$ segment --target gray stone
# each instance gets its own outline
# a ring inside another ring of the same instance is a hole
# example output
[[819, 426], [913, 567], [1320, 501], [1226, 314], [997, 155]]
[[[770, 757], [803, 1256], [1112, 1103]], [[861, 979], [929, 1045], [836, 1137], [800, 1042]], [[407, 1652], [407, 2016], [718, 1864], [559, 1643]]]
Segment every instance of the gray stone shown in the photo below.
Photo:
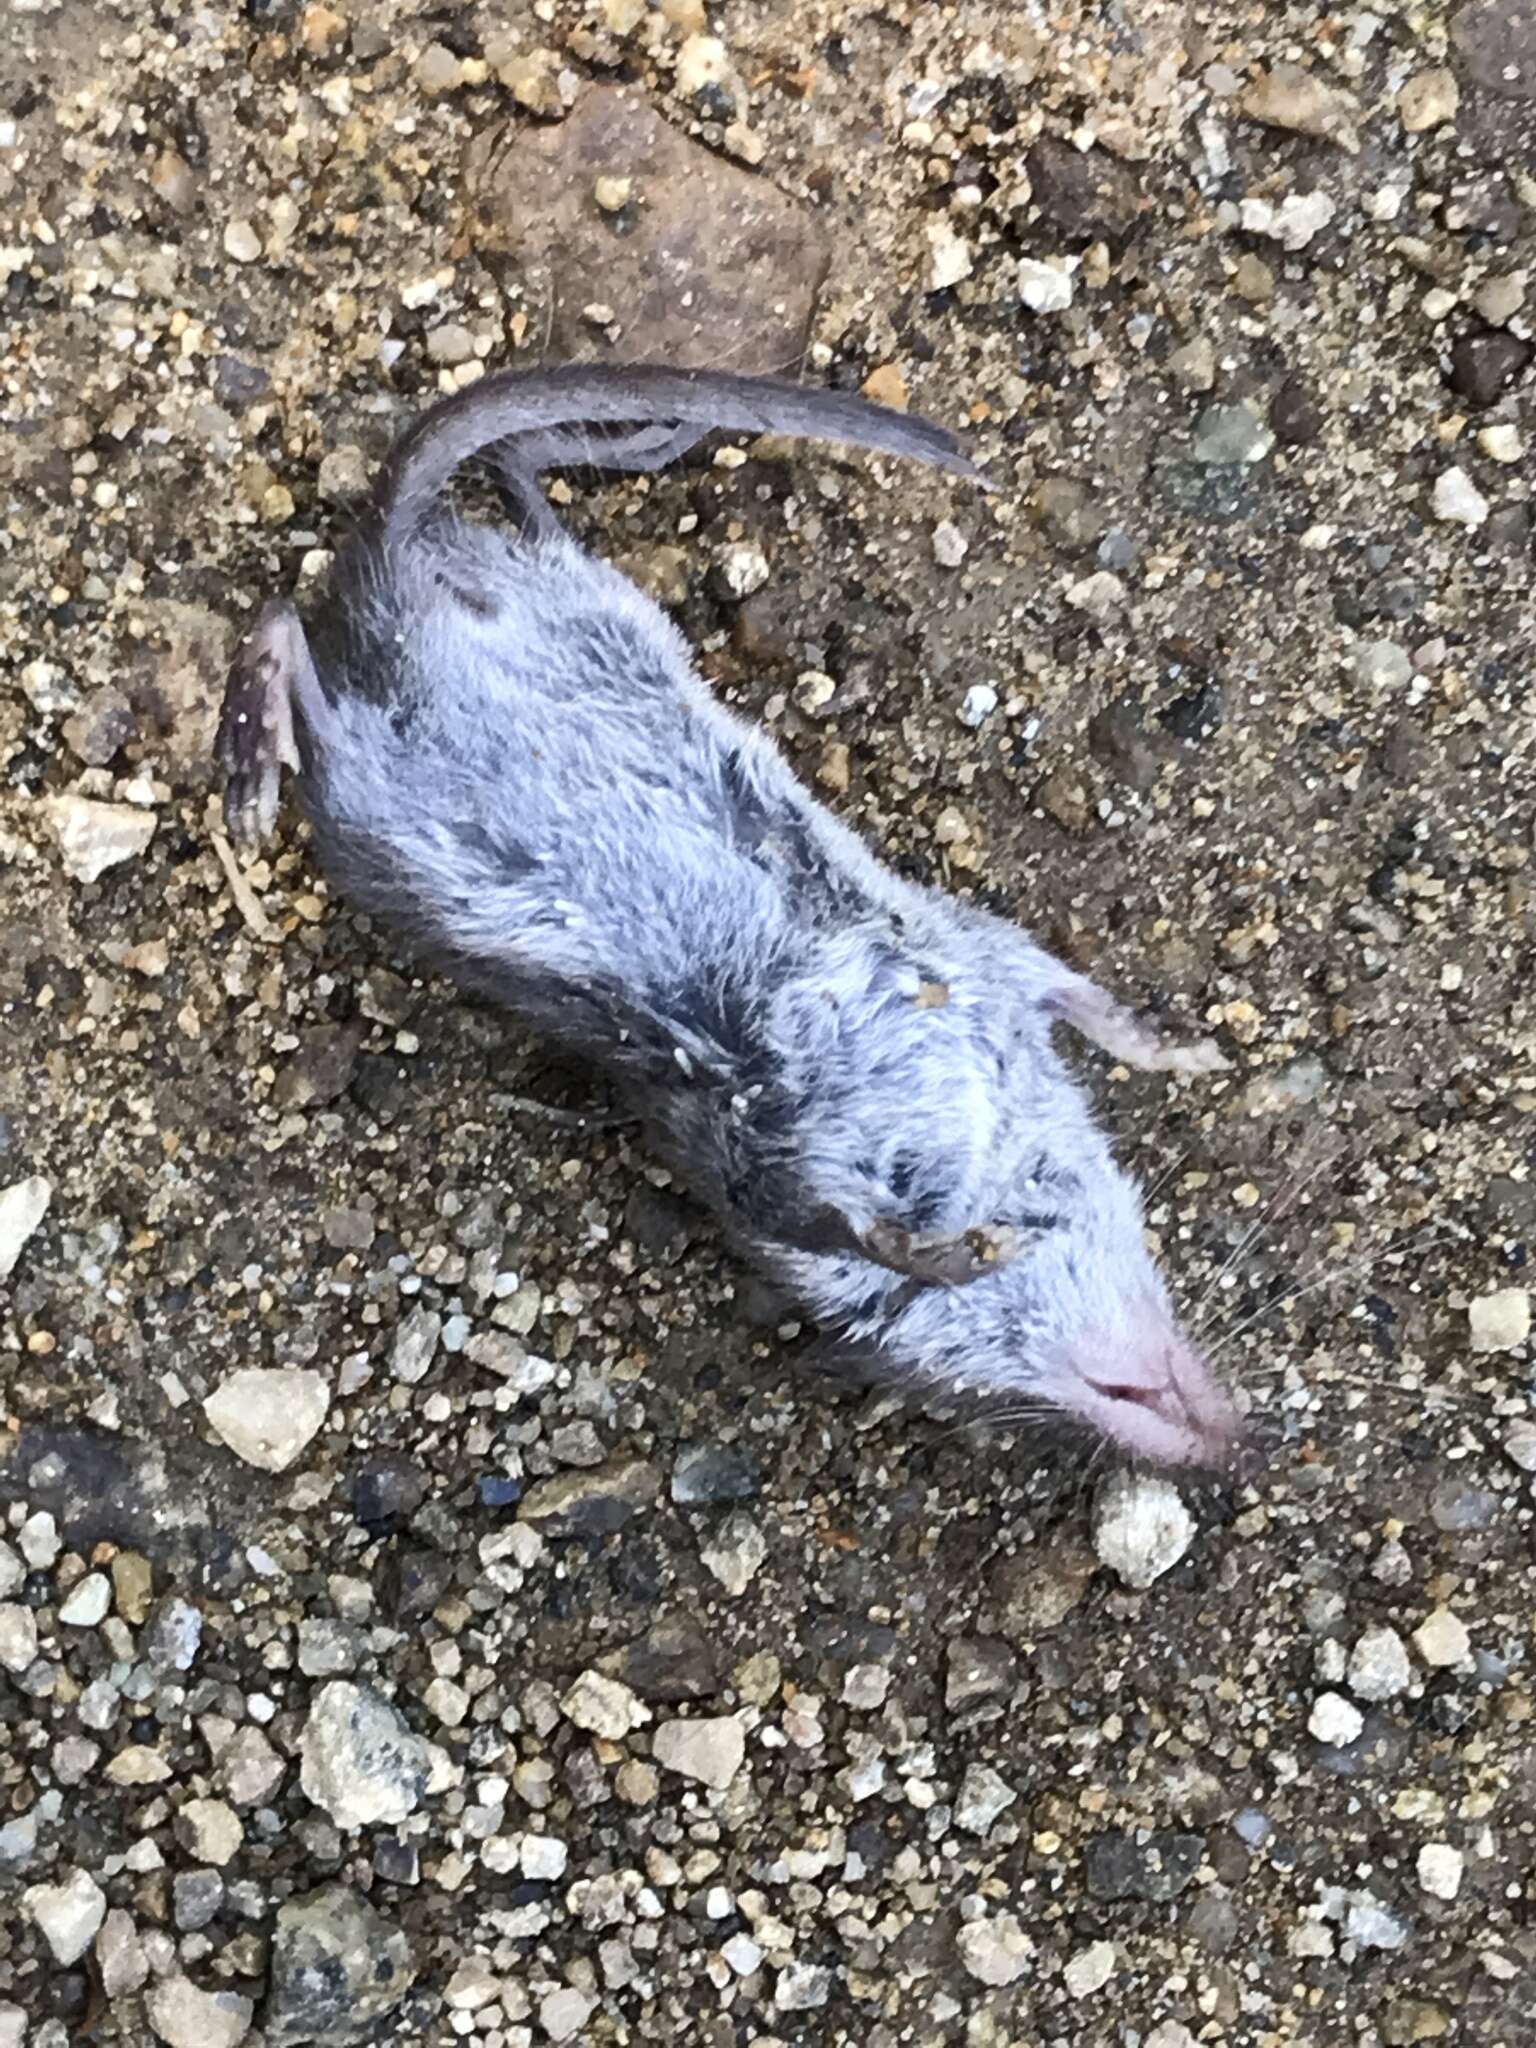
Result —
[[379, 2021], [398, 2006], [415, 1980], [416, 1968], [408, 1938], [363, 1897], [336, 1883], [287, 1902], [278, 1912], [271, 1959], [268, 1998], [261, 2017], [267, 2048], [294, 2048], [301, 2043], [349, 2044], [371, 2037]]
[[427, 1788], [436, 1755], [432, 1745], [410, 1729], [398, 1710], [373, 1689], [338, 1680], [325, 1685], [316, 1695], [301, 1740], [301, 1783], [305, 1794], [341, 1828], [398, 1823], [414, 1811]]

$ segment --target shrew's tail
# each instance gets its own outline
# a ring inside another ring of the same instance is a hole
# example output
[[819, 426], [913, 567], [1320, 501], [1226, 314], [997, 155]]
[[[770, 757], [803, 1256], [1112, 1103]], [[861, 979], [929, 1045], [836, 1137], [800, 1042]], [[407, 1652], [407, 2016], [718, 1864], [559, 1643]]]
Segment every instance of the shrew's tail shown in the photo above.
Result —
[[380, 472], [372, 509], [387, 535], [411, 530], [433, 508], [458, 467], [475, 458], [491, 457], [505, 482], [536, 500], [539, 471], [575, 462], [628, 471], [662, 467], [711, 430], [777, 434], [843, 443], [932, 464], [979, 482], [983, 481], [949, 430], [856, 396], [810, 389], [784, 379], [699, 370], [574, 364], [545, 369], [503, 372], [486, 377], [432, 406], [401, 435]]

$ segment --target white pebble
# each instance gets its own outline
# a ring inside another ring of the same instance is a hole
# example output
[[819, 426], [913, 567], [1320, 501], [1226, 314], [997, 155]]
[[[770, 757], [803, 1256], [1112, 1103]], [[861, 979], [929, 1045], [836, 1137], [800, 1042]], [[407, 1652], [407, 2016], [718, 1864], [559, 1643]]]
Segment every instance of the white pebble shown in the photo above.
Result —
[[1520, 461], [1525, 451], [1518, 427], [1508, 422], [1499, 422], [1480, 429], [1477, 437], [1479, 449], [1491, 459], [1503, 464], [1513, 464]]
[[1196, 1526], [1176, 1488], [1167, 1480], [1144, 1474], [1119, 1473], [1111, 1477], [1099, 1491], [1095, 1509], [1093, 1546], [1101, 1562], [1116, 1573], [1123, 1583], [1137, 1590], [1145, 1590], [1183, 1558], [1195, 1537]]
[[282, 1473], [295, 1461], [320, 1429], [329, 1408], [329, 1388], [320, 1373], [292, 1368], [248, 1368], [231, 1373], [203, 1403], [204, 1414], [219, 1439], [245, 1463], [267, 1472]]
[[1442, 1607], [1435, 1610], [1413, 1635], [1412, 1641], [1424, 1663], [1433, 1668], [1451, 1668], [1463, 1662], [1470, 1652], [1470, 1636], [1465, 1624], [1449, 1609]]
[[1433, 486], [1432, 503], [1435, 516], [1442, 521], [1477, 528], [1486, 521], [1490, 509], [1488, 501], [1476, 487], [1463, 469], [1457, 466], [1442, 473]]
[[1112, 1942], [1100, 1941], [1092, 1944], [1067, 1962], [1063, 1974], [1064, 1986], [1071, 1997], [1080, 1999], [1101, 1990], [1115, 1974], [1115, 1952]]
[[967, 691], [960, 712], [962, 722], [973, 729], [981, 726], [997, 707], [999, 700], [998, 691], [990, 684], [983, 683], [972, 685]]
[[32, 1176], [0, 1189], [0, 1281], [8, 1280], [25, 1245], [43, 1219], [49, 1205], [52, 1191], [50, 1183], [40, 1176]]
[[1062, 263], [1026, 258], [1019, 259], [1017, 277], [1019, 296], [1023, 304], [1034, 313], [1041, 314], [1065, 310], [1072, 304], [1074, 283], [1071, 271]]
[[1315, 1701], [1308, 1722], [1308, 1730], [1318, 1741], [1333, 1747], [1346, 1747], [1357, 1740], [1363, 1731], [1364, 1721], [1359, 1709], [1351, 1702], [1336, 1692], [1325, 1692]]
[[1464, 1859], [1461, 1852], [1445, 1843], [1428, 1843], [1420, 1849], [1417, 1860], [1417, 1877], [1422, 1889], [1433, 1896], [1448, 1901], [1454, 1900], [1459, 1892], [1463, 1875]]
[[1531, 1333], [1531, 1304], [1528, 1290], [1518, 1287], [1508, 1287], [1474, 1299], [1469, 1306], [1468, 1313], [1472, 1351], [1486, 1353], [1510, 1351], [1525, 1343]]
[[224, 252], [236, 262], [247, 263], [257, 260], [262, 252], [261, 242], [252, 224], [246, 220], [237, 220], [228, 223], [224, 229], [223, 242]]
[[90, 1573], [80, 1580], [61, 1604], [59, 1610], [59, 1621], [74, 1627], [97, 1627], [105, 1618], [111, 1605], [111, 1585], [104, 1573]]
[[942, 566], [952, 568], [960, 566], [967, 552], [968, 544], [965, 536], [953, 522], [944, 520], [935, 527], [932, 537], [932, 550], [935, 561]]
[[1358, 1698], [1371, 1702], [1382, 1702], [1397, 1696], [1406, 1690], [1411, 1680], [1411, 1670], [1407, 1652], [1402, 1640], [1392, 1628], [1384, 1626], [1365, 1631], [1354, 1646], [1348, 1663], [1348, 1684]]

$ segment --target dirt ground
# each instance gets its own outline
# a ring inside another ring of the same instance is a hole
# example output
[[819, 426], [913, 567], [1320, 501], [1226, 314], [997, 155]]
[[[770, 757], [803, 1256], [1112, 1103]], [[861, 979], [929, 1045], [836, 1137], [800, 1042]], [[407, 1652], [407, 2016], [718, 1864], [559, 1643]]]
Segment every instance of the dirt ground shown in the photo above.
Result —
[[[1528, 0], [1366, 10], [725, 0], [166, 9], [15, 0], [0, 31], [3, 535], [0, 559], [0, 1202], [0, 2048], [323, 2041], [1148, 2047], [1536, 2042], [1536, 1391], [1526, 1265], [1536, 1213], [1535, 903], [1536, 7]], [[995, 490], [811, 447], [750, 448], [620, 486], [570, 479], [572, 526], [668, 601], [723, 697], [768, 724], [809, 781], [905, 873], [974, 894], [1178, 1029], [1215, 1031], [1233, 1071], [1183, 1084], [1082, 1064], [1137, 1173], [1172, 1285], [1249, 1409], [1269, 1462], [1240, 1485], [1129, 1488], [1129, 1513], [1172, 1517], [1140, 1586], [1114, 1568], [1104, 1457], [825, 1378], [802, 1332], [573, 1075], [495, 1012], [411, 975], [394, 944], [326, 893], [291, 805], [272, 850], [242, 874], [222, 842], [211, 723], [232, 641], [261, 596], [321, 588], [325, 554], [395, 427], [482, 368], [572, 352], [787, 368], [957, 427]]]

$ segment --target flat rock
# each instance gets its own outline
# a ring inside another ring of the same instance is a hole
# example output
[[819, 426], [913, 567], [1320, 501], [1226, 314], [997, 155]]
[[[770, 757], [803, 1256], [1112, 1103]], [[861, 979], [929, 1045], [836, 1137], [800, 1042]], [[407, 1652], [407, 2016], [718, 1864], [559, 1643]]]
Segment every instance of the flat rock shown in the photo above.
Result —
[[67, 793], [46, 800], [46, 817], [59, 845], [65, 871], [76, 881], [86, 884], [96, 881], [107, 869], [142, 855], [152, 841], [158, 824], [155, 813], [134, 805], [106, 802]]
[[364, 1898], [343, 1884], [330, 1884], [285, 1903], [278, 1912], [270, 1966], [268, 1999], [263, 2012], [263, 2036], [269, 2048], [295, 2048], [301, 2043], [349, 2044], [372, 2037], [377, 2022], [399, 2004], [417, 1977], [408, 1937]]
[[[820, 223], [768, 181], [730, 163], [669, 127], [638, 92], [615, 86], [588, 86], [558, 126], [524, 127], [472, 147], [465, 174], [486, 228], [483, 252], [551, 299], [549, 354], [556, 359], [598, 356], [773, 373], [802, 358], [816, 297], [829, 268], [830, 252]], [[598, 203], [597, 180], [612, 197], [628, 182], [626, 202], [617, 212]], [[596, 306], [611, 312], [611, 320], [587, 312]]]
[[42, 1221], [50, 1203], [52, 1191], [50, 1183], [40, 1176], [31, 1176], [0, 1189], [0, 1282], [9, 1279], [27, 1242]]
[[253, 2002], [230, 1991], [205, 1992], [183, 1976], [174, 1976], [154, 1986], [145, 1997], [145, 2013], [155, 2034], [171, 2048], [235, 2048], [249, 2033], [254, 2010]]
[[654, 1760], [664, 1768], [718, 1791], [731, 1784], [744, 1761], [745, 1733], [736, 1715], [706, 1718], [665, 1722], [656, 1729], [653, 1745]]
[[218, 1438], [244, 1462], [267, 1472], [282, 1473], [294, 1463], [322, 1426], [329, 1407], [329, 1387], [320, 1373], [292, 1368], [246, 1368], [229, 1375], [203, 1403], [204, 1414]]
[[655, 1466], [641, 1459], [616, 1460], [595, 1469], [566, 1471], [537, 1482], [526, 1491], [519, 1506], [518, 1519], [553, 1535], [604, 1535], [622, 1527], [655, 1501], [661, 1491], [661, 1474]]

